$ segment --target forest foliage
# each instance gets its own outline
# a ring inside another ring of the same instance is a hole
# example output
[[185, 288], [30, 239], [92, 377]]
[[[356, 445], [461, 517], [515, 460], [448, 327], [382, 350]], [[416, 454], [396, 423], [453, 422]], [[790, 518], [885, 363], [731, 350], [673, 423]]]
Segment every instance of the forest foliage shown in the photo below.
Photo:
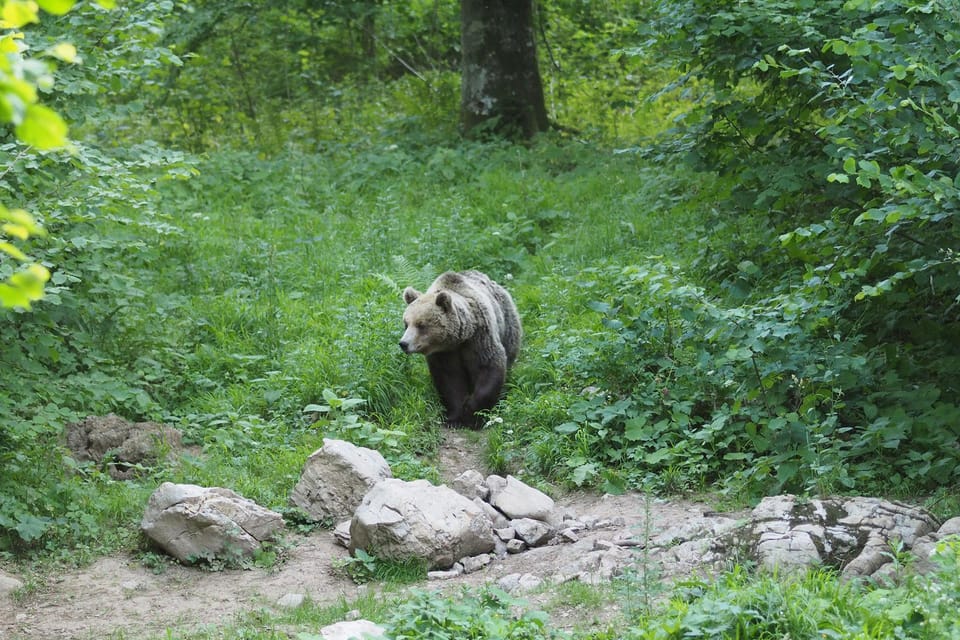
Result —
[[[425, 286], [441, 269], [480, 268], [512, 290], [524, 317], [527, 343], [486, 431], [492, 467], [561, 484], [670, 492], [718, 490], [745, 501], [779, 491], [930, 494], [959, 481], [960, 258], [956, 255], [960, 178], [960, 11], [953, 0], [843, 0], [540, 2], [537, 6], [544, 91], [557, 131], [525, 147], [504, 141], [466, 142], [458, 136], [458, 10], [455, 2], [191, 2], [40, 3], [39, 23], [10, 24], [6, 1], [2, 121], [9, 126], [0, 149], [4, 232], [0, 276], [13, 284], [30, 261], [47, 284], [0, 312], [0, 554], [68, 552], [79, 558], [119, 545], [136, 545], [134, 526], [146, 495], [162, 479], [224, 485], [282, 510], [305, 457], [330, 433], [382, 450], [400, 476], [430, 476], [438, 434], [437, 407], [424, 366], [396, 350], [402, 286]], [[101, 467], [72, 459], [61, 441], [66, 422], [109, 412], [176, 425], [199, 454], [145, 468], [139, 482], [113, 482]], [[37, 117], [69, 123], [70, 145], [30, 136]]]

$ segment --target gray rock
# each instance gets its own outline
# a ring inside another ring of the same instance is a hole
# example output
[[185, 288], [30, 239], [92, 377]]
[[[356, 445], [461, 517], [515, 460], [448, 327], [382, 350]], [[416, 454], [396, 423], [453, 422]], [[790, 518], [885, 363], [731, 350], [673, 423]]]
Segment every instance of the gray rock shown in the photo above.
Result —
[[937, 531], [918, 538], [911, 549], [912, 555], [916, 558], [916, 562], [911, 566], [912, 570], [918, 573], [928, 573], [934, 571], [937, 567], [934, 557], [941, 542], [947, 537], [960, 535], [960, 517], [954, 517], [941, 525]]
[[560, 570], [554, 577], [555, 582], [561, 583], [573, 580], [578, 580], [587, 584], [596, 585], [604, 583], [621, 574], [631, 562], [631, 553], [615, 546], [609, 549], [601, 549], [587, 552]]
[[333, 530], [332, 533], [334, 540], [339, 545], [349, 549], [350, 547], [350, 528], [352, 520], [348, 519], [341, 522], [336, 525]]
[[522, 574], [518, 573], [513, 573], [505, 576], [496, 582], [498, 587], [509, 593], [526, 592], [534, 589], [540, 586], [544, 582], [538, 577], [529, 573]]
[[378, 640], [385, 639], [385, 629], [381, 626], [367, 620], [354, 620], [352, 621], [344, 621], [329, 625], [320, 629], [320, 637], [324, 640]]
[[306, 462], [300, 478], [291, 495], [291, 502], [302, 509], [316, 521], [330, 520], [337, 521], [351, 518], [368, 490], [382, 480], [392, 477], [392, 473], [386, 461], [379, 452], [344, 441], [324, 438], [322, 447], [313, 453]]
[[351, 524], [351, 550], [363, 549], [382, 558], [398, 560], [419, 559], [426, 561], [429, 569], [444, 569], [449, 567], [459, 558], [491, 552], [495, 546], [492, 523], [483, 511], [470, 500], [445, 486], [435, 486], [424, 480], [408, 482], [396, 479], [389, 479], [380, 482], [369, 491], [356, 511]]
[[306, 595], [299, 593], [288, 593], [278, 599], [276, 605], [282, 608], [293, 609], [300, 607], [306, 601]]
[[194, 485], [165, 482], [150, 497], [141, 525], [142, 531], [165, 551], [182, 562], [191, 563], [198, 560], [251, 555], [261, 548], [261, 542], [273, 540], [285, 525], [280, 514], [262, 507], [226, 488], [206, 488]]
[[752, 512], [747, 538], [749, 550], [761, 565], [769, 569], [789, 570], [819, 564], [841, 568], [843, 577], [870, 576], [890, 559], [891, 542], [897, 541], [909, 549], [917, 540], [939, 528], [936, 520], [922, 509], [895, 502], [865, 497], [800, 500], [793, 495], [766, 497]]
[[492, 560], [491, 554], [481, 554], [481, 555], [462, 558], [460, 562], [463, 568], [463, 572], [466, 574], [474, 573], [482, 569], [490, 564]]
[[494, 508], [487, 502], [478, 497], [473, 499], [472, 502], [486, 514], [495, 528], [504, 528], [509, 527], [509, 520], [501, 512]]
[[499, 528], [493, 530], [500, 540], [507, 542], [515, 538], [516, 536], [516, 531], [513, 527], [509, 527]]
[[436, 570], [427, 572], [427, 579], [433, 581], [446, 580], [461, 576], [465, 573], [463, 565], [460, 563], [455, 563], [451, 569], [445, 570]]
[[579, 537], [576, 532], [573, 528], [566, 528], [558, 533], [557, 536], [560, 542], [567, 543], [574, 543], [579, 541]]
[[15, 592], [23, 588], [24, 584], [18, 579], [0, 572], [0, 598], [11, 596]]
[[486, 484], [483, 475], [474, 470], [466, 470], [451, 482], [450, 487], [462, 495], [470, 499], [479, 498], [486, 501], [489, 495], [489, 489]]
[[493, 475], [487, 477], [486, 483], [490, 490], [488, 502], [511, 519], [528, 518], [545, 521], [554, 516], [555, 503], [550, 497], [538, 490], [509, 475], [505, 479], [499, 476]]
[[506, 549], [509, 554], [514, 554], [519, 553], [525, 551], [528, 547], [524, 541], [520, 539], [513, 539], [506, 542]]
[[546, 544], [549, 540], [553, 533], [553, 529], [544, 522], [529, 518], [512, 519], [510, 525], [516, 531], [516, 535], [530, 546], [534, 547]]

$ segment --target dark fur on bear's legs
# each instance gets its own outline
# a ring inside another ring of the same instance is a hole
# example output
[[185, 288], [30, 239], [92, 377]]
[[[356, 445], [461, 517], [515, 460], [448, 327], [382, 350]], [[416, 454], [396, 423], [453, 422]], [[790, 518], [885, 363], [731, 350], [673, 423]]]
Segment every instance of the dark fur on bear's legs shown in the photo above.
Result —
[[471, 366], [471, 359], [464, 359], [458, 351], [437, 353], [427, 356], [427, 364], [435, 387], [445, 408], [446, 419], [445, 424], [452, 427], [482, 428], [482, 419], [476, 413], [492, 409], [499, 400], [505, 377], [497, 367], [476, 365]]
[[445, 410], [446, 422], [449, 426], [459, 426], [463, 424], [464, 416], [464, 399], [470, 395], [470, 383], [459, 352], [453, 351], [430, 354], [426, 359], [431, 377]]

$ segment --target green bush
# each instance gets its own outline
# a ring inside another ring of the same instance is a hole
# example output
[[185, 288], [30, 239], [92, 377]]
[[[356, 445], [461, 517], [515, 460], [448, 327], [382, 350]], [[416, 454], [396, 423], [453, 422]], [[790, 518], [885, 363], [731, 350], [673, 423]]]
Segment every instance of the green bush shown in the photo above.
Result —
[[415, 592], [411, 599], [399, 605], [394, 613], [386, 624], [387, 636], [395, 640], [417, 639], [444, 640], [458, 640], [462, 638], [470, 638], [478, 640], [536, 640], [568, 637], [563, 633], [550, 629], [545, 615], [539, 612], [529, 612], [515, 613], [515, 607], [520, 603], [503, 592], [495, 589], [485, 589], [472, 593], [465, 593], [458, 599], [442, 597], [439, 593]]

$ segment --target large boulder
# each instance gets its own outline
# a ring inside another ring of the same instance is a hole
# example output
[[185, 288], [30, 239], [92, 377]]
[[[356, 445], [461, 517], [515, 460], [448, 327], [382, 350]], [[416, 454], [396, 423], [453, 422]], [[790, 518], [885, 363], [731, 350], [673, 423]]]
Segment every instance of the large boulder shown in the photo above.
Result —
[[133, 478], [140, 466], [155, 463], [163, 453], [182, 449], [181, 431], [167, 425], [151, 422], [132, 423], [112, 413], [105, 416], [90, 416], [80, 421], [66, 424], [66, 438], [68, 447], [79, 462], [92, 461], [99, 464], [107, 461], [107, 469], [112, 478], [120, 480]]
[[312, 518], [318, 521], [338, 522], [352, 517], [367, 491], [382, 480], [392, 477], [392, 472], [388, 464], [379, 452], [344, 441], [324, 438], [322, 447], [313, 453], [306, 462], [299, 481], [292, 492], [291, 502], [302, 509]]
[[226, 488], [207, 488], [189, 484], [176, 484], [165, 482], [151, 495], [140, 526], [145, 534], [165, 551], [180, 561], [188, 564], [204, 559], [249, 557], [261, 547], [261, 543], [272, 540], [285, 525], [281, 515], [258, 505]]
[[510, 475], [505, 478], [495, 475], [491, 475], [485, 480], [489, 490], [488, 502], [511, 519], [520, 519], [527, 518], [543, 521], [549, 521], [554, 515], [555, 503], [549, 496]]
[[354, 515], [350, 528], [351, 550], [362, 549], [381, 558], [400, 560], [420, 559], [425, 561], [430, 569], [446, 569], [461, 558], [489, 552], [495, 548], [495, 538], [491, 521], [483, 511], [470, 500], [445, 486], [435, 486], [424, 480], [408, 482], [396, 479], [388, 479], [379, 483], [368, 492]]
[[844, 577], [869, 576], [890, 559], [891, 544], [899, 543], [909, 550], [919, 538], [937, 530], [940, 526], [934, 517], [920, 508], [878, 498], [860, 497], [803, 500], [791, 495], [767, 497], [753, 510], [747, 536], [749, 550], [763, 567], [787, 570], [815, 565], [831, 566], [841, 569]]

